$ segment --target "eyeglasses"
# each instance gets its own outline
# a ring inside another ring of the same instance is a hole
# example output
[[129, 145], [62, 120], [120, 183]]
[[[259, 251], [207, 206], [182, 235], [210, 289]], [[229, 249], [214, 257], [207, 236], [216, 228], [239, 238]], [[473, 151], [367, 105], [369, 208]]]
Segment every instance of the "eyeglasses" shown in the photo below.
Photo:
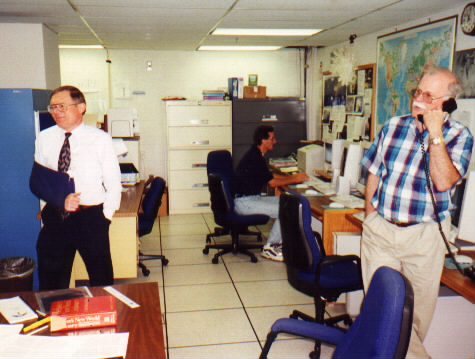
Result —
[[55, 111], [65, 112], [69, 106], [74, 106], [78, 105], [77, 103], [75, 104], [65, 104], [49, 105], [47, 106], [47, 110], [51, 113]]
[[413, 96], [415, 98], [422, 96], [423, 101], [428, 104], [430, 104], [434, 101], [439, 100], [437, 99], [447, 98], [450, 96], [448, 95], [447, 95], [439, 97], [434, 97], [429, 93], [431, 92], [423, 92], [422, 90], [418, 89], [416, 89]]

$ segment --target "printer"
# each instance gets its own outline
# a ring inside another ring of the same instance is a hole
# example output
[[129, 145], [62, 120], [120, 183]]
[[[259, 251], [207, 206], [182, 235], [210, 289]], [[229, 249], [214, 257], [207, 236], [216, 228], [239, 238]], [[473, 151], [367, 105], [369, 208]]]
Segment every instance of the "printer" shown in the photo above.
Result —
[[112, 137], [133, 137], [139, 134], [139, 129], [138, 118], [136, 109], [132, 108], [109, 108], [107, 116], [108, 118], [108, 122], [109, 132]]
[[140, 176], [138, 171], [134, 165], [133, 163], [119, 163], [121, 174], [121, 181], [122, 185], [127, 186], [132, 186], [140, 182]]

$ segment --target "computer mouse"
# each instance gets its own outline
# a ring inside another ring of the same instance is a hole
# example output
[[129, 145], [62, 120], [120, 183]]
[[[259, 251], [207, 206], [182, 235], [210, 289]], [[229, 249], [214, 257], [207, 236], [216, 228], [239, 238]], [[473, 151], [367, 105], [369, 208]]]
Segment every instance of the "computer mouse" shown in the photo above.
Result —
[[319, 192], [313, 189], [307, 189], [304, 193], [304, 195], [313, 196], [319, 195]]
[[337, 208], [342, 209], [340, 208], [345, 208], [345, 205], [341, 204], [343, 203], [335, 202], [331, 202], [329, 205], [330, 208]]

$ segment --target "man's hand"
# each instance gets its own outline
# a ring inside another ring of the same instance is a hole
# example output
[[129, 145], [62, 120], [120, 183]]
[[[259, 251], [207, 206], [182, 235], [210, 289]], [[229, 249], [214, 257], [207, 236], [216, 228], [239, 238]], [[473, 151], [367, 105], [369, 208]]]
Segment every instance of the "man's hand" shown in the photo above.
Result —
[[433, 111], [428, 111], [424, 112], [424, 125], [428, 131], [431, 138], [437, 137], [441, 137], [442, 135], [442, 126], [446, 113], [441, 111], [442, 110], [431, 110]]
[[292, 176], [293, 177], [294, 177], [296, 183], [301, 183], [308, 179], [309, 178], [307, 174], [303, 172], [299, 172]]
[[68, 195], [65, 200], [65, 210], [69, 212], [73, 212], [77, 210], [79, 208], [80, 200], [80, 195], [81, 193], [77, 192], [79, 193], [73, 193]]

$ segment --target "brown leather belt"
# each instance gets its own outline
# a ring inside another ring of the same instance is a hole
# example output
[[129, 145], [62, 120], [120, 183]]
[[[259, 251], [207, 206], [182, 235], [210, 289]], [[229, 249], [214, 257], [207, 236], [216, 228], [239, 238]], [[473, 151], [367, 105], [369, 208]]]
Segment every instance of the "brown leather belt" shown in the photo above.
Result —
[[399, 227], [407, 227], [418, 224], [417, 222], [410, 223], [394, 221], [388, 220], [386, 219], [388, 222]]

